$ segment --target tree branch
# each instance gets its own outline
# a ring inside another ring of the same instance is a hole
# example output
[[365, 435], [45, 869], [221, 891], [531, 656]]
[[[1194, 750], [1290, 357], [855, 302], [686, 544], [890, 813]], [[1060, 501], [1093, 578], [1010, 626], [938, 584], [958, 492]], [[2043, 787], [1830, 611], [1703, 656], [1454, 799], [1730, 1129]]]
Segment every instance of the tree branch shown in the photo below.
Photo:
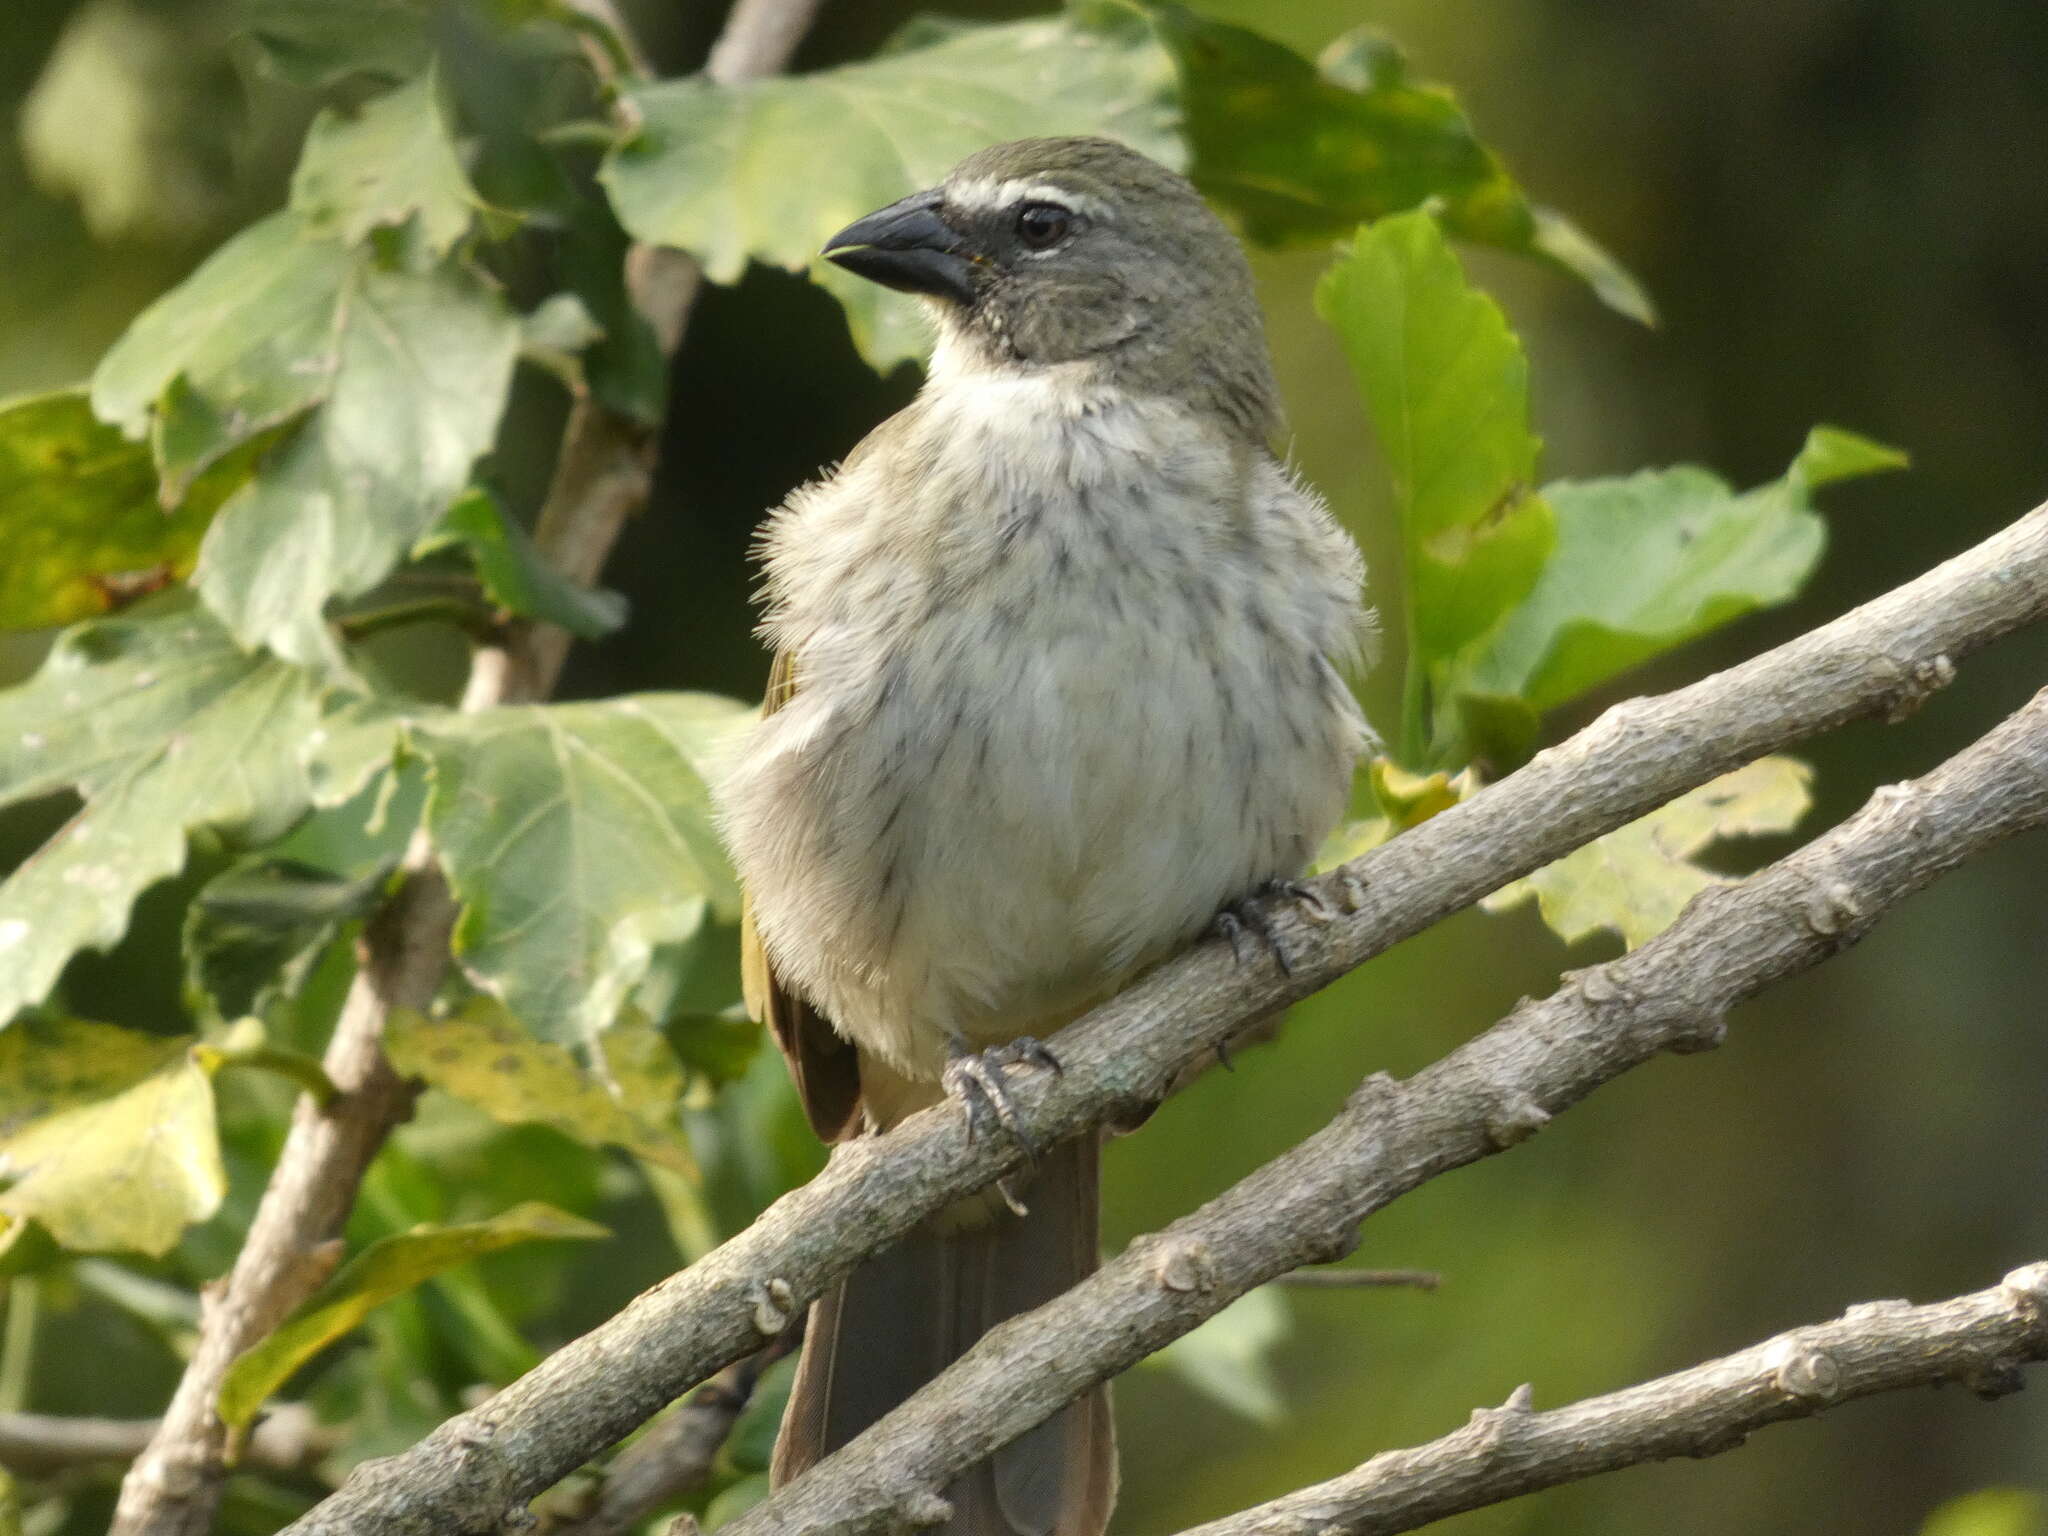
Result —
[[[1297, 959], [1291, 975], [1268, 963], [1236, 969], [1225, 946], [1205, 944], [1170, 962], [1060, 1035], [1063, 1074], [1021, 1074], [1011, 1087], [1028, 1131], [1043, 1145], [1162, 1099], [1190, 1059], [1483, 895], [1749, 759], [1867, 714], [1901, 715], [1953, 675], [1954, 660], [2048, 614], [2048, 506], [1958, 558], [1798, 640], [1674, 694], [1625, 703], [1507, 779], [1315, 883], [1333, 911], [1322, 926], [1294, 922], [1285, 934]], [[940, 1106], [913, 1117], [888, 1135], [842, 1143], [821, 1176], [776, 1202], [754, 1225], [545, 1362], [477, 1409], [454, 1418], [404, 1454], [360, 1467], [343, 1489], [291, 1528], [300, 1534], [483, 1533], [724, 1365], [758, 1348], [835, 1280], [937, 1208], [985, 1186], [1023, 1160], [1008, 1137], [965, 1141], [956, 1111]], [[1336, 1255], [1345, 1245], [1334, 1237], [1327, 1249], [1279, 1267]]]
[[[154, 1419], [77, 1418], [28, 1413], [0, 1414], [0, 1468], [25, 1476], [43, 1476], [75, 1467], [128, 1462], [144, 1451], [161, 1421]], [[319, 1423], [312, 1409], [304, 1404], [283, 1404], [266, 1414], [252, 1430], [242, 1461], [271, 1473], [307, 1474], [340, 1443], [340, 1432]]]
[[[426, 1009], [447, 972], [456, 907], [423, 836], [409, 850], [402, 889], [367, 928], [358, 973], [338, 1019], [323, 1065], [339, 1091], [325, 1106], [304, 1098], [233, 1270], [207, 1290], [198, 1344], [156, 1433], [125, 1477], [110, 1536], [203, 1536], [210, 1529], [230, 1460], [228, 1431], [214, 1410], [222, 1381], [234, 1359], [276, 1327], [330, 1273], [340, 1254], [338, 1237], [369, 1164], [392, 1129], [410, 1113], [413, 1091], [398, 1078], [380, 1050], [385, 1021], [395, 1009]], [[535, 538], [543, 557], [579, 585], [594, 582], [626, 521], [649, 498], [657, 440], [654, 432], [585, 396], [572, 405], [551, 487], [538, 519]], [[461, 707], [467, 711], [546, 698], [560, 673], [572, 637], [556, 626], [526, 621], [512, 627], [503, 647], [482, 646], [475, 654]], [[782, 68], [820, 0], [738, 0], [711, 64], [712, 75], [728, 83]], [[674, 356], [701, 281], [697, 266], [679, 253], [636, 245], [626, 254], [628, 289], [668, 356]]]
[[2014, 1270], [1996, 1287], [1925, 1306], [1885, 1300], [1853, 1307], [1838, 1321], [1793, 1329], [1733, 1355], [1559, 1409], [1533, 1413], [1526, 1385], [1499, 1408], [1475, 1410], [1466, 1426], [1423, 1446], [1381, 1453], [1349, 1473], [1181, 1534], [1185, 1536], [1384, 1536], [1549, 1487], [1650, 1461], [1714, 1455], [1741, 1445], [1750, 1432], [1769, 1424], [1816, 1415], [1838, 1402], [1904, 1388], [1958, 1382], [1989, 1398], [2019, 1387], [2018, 1366], [2048, 1358], [2048, 1262]]
[[1435, 1176], [1516, 1145], [1602, 1084], [1664, 1052], [1695, 1052], [1720, 1043], [1730, 1007], [1859, 940], [1892, 905], [1999, 840], [2048, 822], [2048, 688], [1996, 729], [1923, 779], [1880, 789], [1857, 815], [1745, 882], [1704, 891], [1662, 935], [1622, 958], [1572, 974], [1552, 996], [1531, 1003], [1404, 1083], [1376, 1073], [1327, 1126], [1179, 1222], [1139, 1240], [1061, 1297], [990, 1332], [897, 1410], [724, 1529], [732, 1536], [881, 1533], [912, 1529], [944, 1516], [940, 1491], [962, 1471], [1042, 1421], [1095, 1383], [1123, 1371], [1278, 1274], [1350, 1251], [1361, 1220]]

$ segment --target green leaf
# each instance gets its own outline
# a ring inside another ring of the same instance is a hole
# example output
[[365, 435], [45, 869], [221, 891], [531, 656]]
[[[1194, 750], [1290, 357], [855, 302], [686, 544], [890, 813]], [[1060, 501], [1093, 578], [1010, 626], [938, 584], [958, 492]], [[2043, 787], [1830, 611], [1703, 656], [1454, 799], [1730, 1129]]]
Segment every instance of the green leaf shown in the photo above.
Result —
[[1497, 891], [1481, 903], [1488, 912], [1504, 912], [1533, 897], [1546, 924], [1569, 944], [1604, 928], [1617, 932], [1632, 949], [1665, 930], [1699, 891], [1734, 882], [1694, 863], [1692, 857], [1723, 838], [1784, 833], [1796, 825], [1811, 804], [1811, 769], [1788, 757], [1766, 757], [1691, 791], [1654, 812]]
[[2032, 1488], [1984, 1488], [1949, 1499], [1937, 1507], [1921, 1527], [1919, 1536], [2048, 1536], [2048, 1496]]
[[[734, 282], [750, 258], [804, 271], [832, 232], [878, 207], [937, 181], [965, 155], [999, 141], [1039, 135], [1096, 134], [1117, 138], [1169, 164], [1180, 165], [1173, 64], [1143, 11], [1119, 0], [1078, 0], [1058, 16], [997, 25], [921, 29], [915, 42], [862, 62], [806, 75], [724, 87], [698, 76], [630, 89], [625, 96], [643, 128], [607, 158], [602, 175], [620, 220], [637, 238], [690, 250], [715, 282]], [[828, 266], [813, 273], [845, 306], [857, 345], [877, 368], [924, 354], [929, 332], [913, 301]]]
[[319, 89], [358, 73], [397, 80], [417, 73], [432, 57], [428, 28], [431, 12], [426, 0], [242, 0], [238, 8], [243, 26], [270, 67], [293, 84]]
[[74, 787], [86, 807], [0, 886], [0, 1024], [45, 995], [72, 954], [84, 947], [106, 948], [124, 933], [130, 906], [143, 889], [183, 867], [188, 834], [204, 826], [256, 842], [280, 835], [306, 808], [311, 794], [302, 755], [320, 718], [317, 685], [309, 673], [271, 658], [243, 653], [209, 616], [192, 611], [144, 619], [94, 621], [65, 632], [34, 679], [0, 695], [0, 804]]
[[1174, 1341], [1151, 1359], [1172, 1372], [1200, 1394], [1261, 1426], [1277, 1425], [1286, 1412], [1274, 1366], [1273, 1355], [1292, 1329], [1285, 1301], [1273, 1287], [1261, 1287], [1251, 1291], [1193, 1331]]
[[591, 1240], [609, 1236], [608, 1229], [547, 1205], [527, 1201], [487, 1221], [439, 1227], [427, 1226], [373, 1243], [339, 1271], [282, 1326], [236, 1359], [223, 1381], [218, 1407], [222, 1418], [232, 1426], [246, 1425], [292, 1374], [331, 1343], [353, 1330], [379, 1305], [454, 1266], [513, 1245], [538, 1240]]
[[423, 245], [437, 257], [446, 254], [470, 231], [480, 204], [458, 158], [441, 97], [437, 71], [431, 67], [407, 83], [360, 106], [352, 115], [329, 106], [313, 121], [291, 184], [290, 206], [302, 216], [307, 234], [357, 245], [379, 228], [394, 228], [413, 218]]
[[392, 867], [385, 863], [355, 878], [287, 859], [261, 857], [242, 860], [201, 887], [186, 912], [183, 935], [187, 995], [199, 1016], [214, 1023], [267, 1013], [278, 1001], [296, 994], [320, 956], [347, 921], [367, 914], [376, 904]]
[[686, 1014], [665, 1020], [661, 1029], [682, 1064], [716, 1088], [744, 1076], [763, 1042], [762, 1027], [749, 1019], [697, 1014]]
[[540, 556], [530, 537], [487, 490], [472, 488], [456, 501], [416, 553], [423, 553], [453, 540], [468, 548], [489, 601], [511, 612], [552, 622], [580, 638], [595, 639], [615, 631], [626, 621], [626, 599], [611, 590], [578, 587]]
[[1757, 609], [1787, 600], [1801, 589], [1825, 547], [1825, 525], [1811, 507], [1811, 489], [1836, 480], [1901, 466], [1904, 455], [1854, 435], [1821, 426], [1782, 478], [1741, 494], [1705, 469], [1683, 466], [1616, 479], [1553, 484], [1543, 492], [1557, 519], [1557, 547], [1531, 592], [1480, 650], [1457, 668], [1451, 692], [1518, 697], [1536, 712], [1554, 708], [1634, 666]]
[[1329, 241], [1349, 233], [1357, 224], [1431, 203], [1449, 233], [1548, 261], [1586, 280], [1613, 308], [1647, 323], [1654, 315], [1646, 295], [1618, 263], [1560, 215], [1532, 206], [1495, 153], [1482, 143], [1449, 90], [1410, 79], [1402, 53], [1381, 34], [1365, 27], [1338, 37], [1315, 64], [1250, 30], [1213, 21], [1177, 5], [1162, 5], [1152, 13], [1180, 65], [1193, 179], [1206, 195], [1237, 212], [1251, 240], [1274, 245]]
[[709, 914], [735, 918], [739, 893], [711, 820], [704, 775], [708, 759], [728, 733], [752, 716], [747, 705], [706, 695], [650, 693], [597, 703], [505, 708], [478, 715], [447, 715], [417, 724], [412, 739], [433, 773], [425, 823], [463, 911], [454, 936], [458, 955], [477, 985], [501, 999], [524, 1026], [542, 1038], [570, 1044], [590, 1040], [612, 1023], [631, 988], [647, 970], [655, 946], [689, 938]]
[[474, 460], [492, 445], [519, 344], [518, 322], [493, 286], [458, 261], [423, 272], [383, 267], [372, 252], [308, 237], [300, 218], [287, 212], [262, 221], [226, 244], [189, 279], [146, 311], [102, 361], [93, 385], [94, 408], [134, 436], [149, 430], [167, 496], [179, 494], [190, 478], [257, 434], [303, 416], [295, 431], [262, 458], [255, 477], [224, 505], [202, 543], [196, 580], [200, 593], [241, 639], [306, 663], [333, 659], [320, 611], [330, 595], [355, 595], [382, 579], [467, 483]]
[[188, 1225], [211, 1216], [226, 1192], [210, 1083], [188, 1037], [165, 1038], [80, 1020], [31, 1016], [0, 1036], [0, 1182], [0, 1216], [35, 1220], [66, 1248], [91, 1251], [136, 1250], [159, 1257], [173, 1246]]
[[1497, 305], [1467, 282], [1435, 219], [1423, 212], [1389, 217], [1361, 232], [1319, 282], [1316, 307], [1342, 340], [1390, 474], [1403, 533], [1405, 598], [1410, 649], [1403, 758], [1424, 767], [1428, 703], [1461, 651], [1488, 633], [1534, 586], [1555, 538], [1551, 508], [1531, 490], [1540, 443], [1528, 427], [1526, 359]]
[[405, 1009], [393, 1015], [385, 1043], [396, 1068], [480, 1109], [502, 1124], [543, 1124], [589, 1146], [617, 1145], [664, 1167], [694, 1174], [697, 1168], [675, 1113], [684, 1087], [682, 1069], [660, 1032], [641, 1019], [620, 1020], [600, 1039], [597, 1070], [586, 1070], [566, 1047], [533, 1038], [492, 999], [472, 998], [459, 1013], [433, 1019]]
[[64, 391], [0, 404], [0, 544], [8, 553], [0, 568], [0, 629], [54, 628], [108, 611], [188, 575], [203, 533], [222, 500], [247, 473], [247, 465], [231, 460], [208, 475], [168, 514], [158, 502], [156, 470], [147, 449], [94, 417], [84, 391]]

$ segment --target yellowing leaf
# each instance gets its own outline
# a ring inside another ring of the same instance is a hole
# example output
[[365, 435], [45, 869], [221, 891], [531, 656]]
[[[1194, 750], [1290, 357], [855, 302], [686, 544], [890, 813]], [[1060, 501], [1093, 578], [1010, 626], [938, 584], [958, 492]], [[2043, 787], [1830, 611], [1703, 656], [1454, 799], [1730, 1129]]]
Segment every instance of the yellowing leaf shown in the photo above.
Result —
[[674, 1117], [684, 1084], [680, 1066], [660, 1032], [639, 1018], [624, 1018], [599, 1039], [609, 1083], [584, 1069], [567, 1048], [532, 1037], [492, 999], [474, 997], [459, 1014], [431, 1019], [407, 1010], [393, 1015], [386, 1045], [396, 1068], [480, 1109], [502, 1124], [541, 1123], [590, 1146], [617, 1145], [666, 1167], [692, 1174], [696, 1167]]
[[295, 1372], [332, 1342], [353, 1331], [377, 1306], [451, 1267], [516, 1244], [538, 1240], [590, 1240], [609, 1236], [608, 1229], [542, 1203], [524, 1202], [487, 1221], [439, 1227], [427, 1226], [373, 1243], [335, 1274], [304, 1306], [274, 1332], [237, 1358], [224, 1380], [219, 1401], [220, 1414], [231, 1426], [249, 1423], [266, 1399]]
[[1766, 757], [1704, 785], [1644, 817], [1501, 889], [1481, 902], [1490, 913], [1505, 911], [1534, 896], [1545, 923], [1569, 943], [1605, 928], [1618, 932], [1632, 949], [1664, 930], [1699, 891], [1731, 881], [1692, 862], [1692, 856], [1725, 837], [1781, 833], [1793, 828], [1810, 805], [1811, 769], [1788, 757]]
[[67, 1019], [28, 1018], [0, 1036], [0, 1178], [9, 1185], [0, 1196], [0, 1216], [36, 1220], [65, 1248], [93, 1251], [134, 1250], [159, 1256], [171, 1248], [188, 1225], [212, 1215], [226, 1191], [210, 1083], [188, 1037], [160, 1038], [103, 1024]]

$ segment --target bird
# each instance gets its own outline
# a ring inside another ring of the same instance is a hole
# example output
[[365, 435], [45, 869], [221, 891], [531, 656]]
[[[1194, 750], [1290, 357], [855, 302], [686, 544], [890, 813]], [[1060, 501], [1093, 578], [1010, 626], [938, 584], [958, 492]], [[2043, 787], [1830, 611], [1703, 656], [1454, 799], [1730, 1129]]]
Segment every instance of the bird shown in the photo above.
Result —
[[[1008, 1074], [1057, 1068], [1056, 1031], [1219, 923], [1234, 941], [1287, 893], [1343, 810], [1367, 732], [1347, 678], [1366, 662], [1372, 629], [1357, 546], [1273, 448], [1283, 425], [1260, 309], [1242, 246], [1184, 176], [1113, 140], [1068, 136], [1004, 142], [969, 155], [940, 181], [849, 225], [824, 250], [840, 268], [923, 300], [936, 332], [921, 390], [826, 475], [789, 495], [759, 533], [764, 639], [775, 652], [763, 711], [718, 777], [717, 815], [745, 893], [742, 948], [747, 1003], [780, 1045], [811, 1126], [827, 1143], [879, 1132], [950, 1096], [976, 1127], [1011, 1123]], [[1098, 1135], [1039, 1150], [1025, 1179], [945, 1209], [814, 1302], [770, 1476], [779, 1487], [851, 1439], [1007, 1317], [1046, 1303], [1098, 1266]], [[1097, 1388], [948, 1486], [951, 1536], [1098, 1536], [1115, 1501], [1116, 1451], [1106, 1388]]]

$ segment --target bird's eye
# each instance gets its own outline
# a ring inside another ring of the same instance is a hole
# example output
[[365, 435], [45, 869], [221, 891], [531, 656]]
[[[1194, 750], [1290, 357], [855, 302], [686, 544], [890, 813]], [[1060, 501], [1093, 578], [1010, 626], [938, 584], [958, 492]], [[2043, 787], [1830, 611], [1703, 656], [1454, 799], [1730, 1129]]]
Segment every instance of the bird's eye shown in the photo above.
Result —
[[1057, 244], [1069, 234], [1074, 221], [1068, 209], [1050, 202], [1027, 203], [1018, 213], [1016, 224], [1017, 233], [1024, 245], [1034, 250], [1046, 250]]

